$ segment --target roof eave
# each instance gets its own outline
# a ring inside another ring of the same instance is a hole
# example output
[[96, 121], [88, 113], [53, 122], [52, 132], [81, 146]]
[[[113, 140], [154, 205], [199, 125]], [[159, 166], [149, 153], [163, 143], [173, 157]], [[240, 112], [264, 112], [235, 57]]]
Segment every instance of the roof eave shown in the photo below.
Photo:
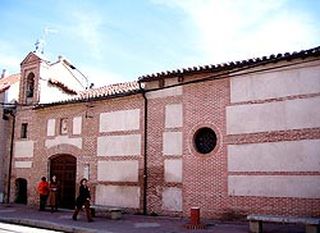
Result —
[[253, 58], [245, 60], [240, 61], [236, 61], [214, 65], [197, 66], [186, 68], [180, 69], [158, 73], [154, 73], [150, 75], [144, 75], [138, 78], [138, 82], [148, 82], [155, 81], [161, 79], [177, 77], [184, 75], [192, 75], [202, 73], [208, 73], [226, 71], [230, 71], [237, 68], [252, 68], [263, 65], [285, 61], [290, 61], [296, 59], [305, 59], [309, 57], [316, 57], [320, 56], [320, 46], [314, 48], [306, 50], [302, 50], [299, 52], [286, 53], [280, 54], [282, 53], [276, 54], [278, 55], [273, 54], [269, 56], [265, 56], [257, 58]]
[[102, 96], [85, 98], [79, 99], [75, 99], [64, 101], [57, 102], [44, 104], [39, 104], [34, 106], [33, 109], [43, 109], [49, 107], [64, 105], [79, 103], [82, 103], [90, 101], [97, 101], [110, 99], [124, 97], [134, 95], [141, 93], [141, 91], [139, 90], [136, 90], [132, 91], [124, 93], [119, 93], [111, 95]]

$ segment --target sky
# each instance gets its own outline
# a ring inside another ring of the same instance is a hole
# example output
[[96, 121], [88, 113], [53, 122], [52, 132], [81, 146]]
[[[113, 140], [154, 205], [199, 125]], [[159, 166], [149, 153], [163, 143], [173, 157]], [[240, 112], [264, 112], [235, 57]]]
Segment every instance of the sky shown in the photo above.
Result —
[[298, 51], [320, 46], [320, 0], [0, 0], [0, 69], [7, 69], [7, 75], [20, 72], [20, 63], [28, 53], [35, 50], [35, 43], [39, 38], [44, 41], [44, 56], [53, 63], [60, 54], [65, 57], [98, 87], [114, 83], [137, 80], [140, 76], [164, 71], [211, 64], [215, 64], [286, 52]]

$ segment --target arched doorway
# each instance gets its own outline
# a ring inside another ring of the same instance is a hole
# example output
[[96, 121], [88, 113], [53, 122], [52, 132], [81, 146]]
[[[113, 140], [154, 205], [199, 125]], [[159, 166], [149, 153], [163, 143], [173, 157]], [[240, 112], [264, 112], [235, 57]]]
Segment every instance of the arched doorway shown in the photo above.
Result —
[[23, 178], [17, 178], [15, 181], [15, 188], [16, 192], [15, 199], [15, 203], [23, 204], [27, 204], [27, 180]]
[[76, 181], [76, 158], [70, 155], [64, 154], [56, 155], [50, 158], [50, 177], [56, 175], [59, 186], [59, 190], [58, 203], [59, 207], [64, 208], [72, 209], [74, 208]]

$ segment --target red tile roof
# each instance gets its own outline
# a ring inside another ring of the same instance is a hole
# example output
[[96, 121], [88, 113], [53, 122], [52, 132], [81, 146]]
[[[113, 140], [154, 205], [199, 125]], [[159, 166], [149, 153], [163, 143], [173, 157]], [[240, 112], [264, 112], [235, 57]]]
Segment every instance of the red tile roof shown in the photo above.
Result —
[[59, 88], [63, 91], [68, 94], [75, 95], [78, 93], [74, 90], [68, 87], [68, 86], [61, 82], [57, 80], [50, 78], [48, 81], [48, 83]]
[[13, 84], [14, 84], [20, 80], [20, 74], [21, 73], [17, 74], [10, 75], [7, 77], [0, 79], [0, 93], [6, 90]]
[[298, 58], [303, 59], [309, 57], [316, 57], [320, 56], [320, 46], [314, 48], [306, 50], [302, 50], [299, 52], [286, 53], [282, 54], [281, 53], [277, 54], [278, 55], [273, 54], [269, 56], [265, 56], [258, 58], [253, 58], [245, 60], [239, 61], [233, 61], [228, 63], [224, 63], [213, 65], [214, 64], [202, 66], [195, 67], [197, 66], [186, 68], [169, 71], [145, 75], [138, 77], [139, 82], [147, 82], [161, 79], [166, 78], [172, 78], [183, 75], [188, 74], [188, 75], [208, 72], [206, 73], [213, 72], [228, 71], [237, 68], [250, 68], [255, 67], [261, 65], [265, 65], [270, 63], [274, 63], [282, 61], [289, 61]]
[[38, 105], [36, 108], [41, 108], [43, 107], [56, 105], [72, 103], [88, 101], [88, 100], [105, 99], [109, 98], [129, 95], [138, 93], [140, 92], [139, 85], [137, 81], [132, 81], [134, 82], [129, 82], [113, 84], [105, 86], [98, 88], [90, 89], [83, 91], [80, 92], [75, 96], [65, 100], [61, 101]]
[[91, 89], [86, 90], [79, 93], [78, 96], [79, 99], [89, 99], [102, 97], [111, 96], [122, 94], [125, 94], [135, 92], [139, 90], [139, 87], [138, 82], [134, 81], [132, 82], [118, 83], [105, 86], [99, 88]]
[[126, 96], [132, 94], [140, 93], [139, 82], [147, 82], [160, 79], [167, 78], [171, 78], [187, 74], [208, 73], [224, 71], [230, 71], [239, 68], [243, 69], [247, 69], [263, 65], [275, 63], [282, 61], [289, 61], [295, 59], [302, 59], [320, 56], [320, 46], [308, 50], [304, 50], [297, 52], [288, 53], [266, 56], [259, 58], [255, 58], [239, 61], [214, 65], [208, 65], [190, 68], [186, 68], [178, 70], [168, 71], [139, 77], [137, 81], [122, 83], [113, 84], [98, 88], [94, 89], [89, 89], [85, 91], [79, 92], [76, 96], [66, 100], [46, 104], [42, 104], [36, 107], [37, 108], [56, 105], [74, 103], [79, 102], [83, 102], [89, 100], [94, 100], [111, 98], [115, 97]]

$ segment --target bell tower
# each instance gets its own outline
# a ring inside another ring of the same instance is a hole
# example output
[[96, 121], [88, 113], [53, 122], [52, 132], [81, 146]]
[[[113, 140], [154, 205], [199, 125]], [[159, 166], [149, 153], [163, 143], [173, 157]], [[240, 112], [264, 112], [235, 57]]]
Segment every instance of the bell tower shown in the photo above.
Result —
[[40, 79], [40, 69], [41, 63], [44, 61], [34, 52], [30, 52], [22, 62], [20, 65], [21, 73], [20, 85], [19, 92], [19, 103], [25, 105], [33, 105], [38, 103], [40, 98], [39, 77]]

